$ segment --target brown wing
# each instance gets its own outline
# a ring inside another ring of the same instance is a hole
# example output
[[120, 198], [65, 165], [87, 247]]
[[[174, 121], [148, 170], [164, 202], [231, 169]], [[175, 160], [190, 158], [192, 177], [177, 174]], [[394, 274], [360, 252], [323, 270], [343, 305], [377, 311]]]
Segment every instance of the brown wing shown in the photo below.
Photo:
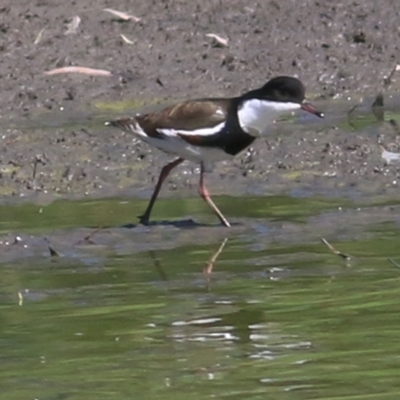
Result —
[[156, 137], [160, 136], [157, 129], [169, 129], [191, 131], [214, 126], [226, 120], [228, 111], [229, 101], [224, 99], [216, 99], [206, 100], [197, 100], [187, 101], [167, 108], [161, 111], [137, 116], [136, 119], [142, 128], [149, 136]]

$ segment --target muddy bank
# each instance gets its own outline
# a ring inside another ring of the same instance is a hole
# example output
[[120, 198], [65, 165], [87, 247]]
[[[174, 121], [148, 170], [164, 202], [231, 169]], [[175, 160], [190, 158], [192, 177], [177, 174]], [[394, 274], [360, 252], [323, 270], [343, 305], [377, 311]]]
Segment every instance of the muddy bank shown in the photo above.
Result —
[[[296, 245], [305, 254], [331, 254], [331, 250], [323, 243], [322, 237], [346, 251], [346, 244], [363, 246], [368, 241], [377, 243], [395, 238], [400, 227], [399, 202], [390, 205], [380, 204], [374, 206], [358, 207], [338, 199], [323, 200], [280, 198], [263, 199], [248, 198], [243, 201], [236, 198], [221, 205], [232, 223], [231, 229], [223, 228], [200, 200], [180, 200], [178, 210], [176, 206], [177, 200], [162, 200], [149, 227], [136, 223], [135, 217], [145, 202], [134, 199], [130, 201], [100, 200], [88, 202], [67, 202], [55, 203], [39, 211], [31, 204], [14, 207], [0, 207], [9, 211], [2, 217], [2, 224], [13, 228], [12, 232], [0, 236], [0, 263], [18, 263], [29, 266], [32, 259], [59, 261], [59, 266], [71, 264], [103, 267], [112, 257], [123, 257], [138, 253], [149, 254], [151, 259], [155, 258], [151, 251], [181, 248], [186, 249], [198, 244], [207, 245], [214, 244], [217, 250], [220, 244], [227, 240], [234, 246], [243, 243], [245, 247], [256, 253], [268, 249], [280, 249]], [[365, 257], [358, 246], [351, 257]], [[399, 257], [395, 247], [394, 254], [388, 252], [387, 257]], [[279, 255], [288, 258], [288, 254], [277, 251]], [[133, 224], [125, 225], [131, 219]], [[338, 258], [338, 262], [342, 263], [344, 259]]]
[[[302, 125], [286, 123], [274, 128], [270, 136], [231, 161], [220, 163], [208, 178], [210, 191], [219, 193], [267, 195], [273, 193], [338, 195], [349, 194], [363, 198], [397, 195], [400, 170], [398, 164], [386, 165], [379, 144], [396, 153], [400, 147], [399, 132], [387, 123], [373, 123], [362, 129], [354, 129], [346, 124], [348, 110], [364, 96], [366, 108], [380, 90], [387, 95], [396, 91], [399, 80], [397, 71], [388, 79], [397, 62], [399, 3], [393, 1], [333, 4], [328, 1], [305, 1], [300, 5], [290, 2], [230, 2], [229, 8], [221, 1], [120, 2], [117, 9], [135, 14], [141, 20], [124, 22], [103, 11], [107, 7], [117, 7], [112, 2], [84, 0], [74, 5], [41, 0], [5, 4], [0, 7], [1, 97], [0, 191], [3, 201], [13, 201], [21, 197], [46, 203], [57, 197], [108, 196], [148, 196], [161, 165], [170, 158], [123, 134], [101, 126], [105, 119], [116, 113], [127, 113], [146, 104], [170, 102], [174, 99], [237, 94], [259, 85], [272, 76], [280, 74], [296, 75], [306, 84], [309, 93], [328, 116], [327, 121]], [[162, 195], [175, 195], [175, 189], [183, 189], [184, 195], [195, 195], [197, 166], [187, 163], [172, 176]], [[113, 77], [90, 77], [83, 75], [44, 76], [44, 70], [70, 65], [79, 65], [113, 71]], [[208, 36], [211, 32], [228, 39], [228, 47], [217, 47]], [[81, 22], [74, 33], [68, 33], [73, 16], [79, 16]], [[334, 99], [352, 97], [352, 100], [338, 108]], [[330, 114], [339, 114], [337, 119], [330, 118]]]

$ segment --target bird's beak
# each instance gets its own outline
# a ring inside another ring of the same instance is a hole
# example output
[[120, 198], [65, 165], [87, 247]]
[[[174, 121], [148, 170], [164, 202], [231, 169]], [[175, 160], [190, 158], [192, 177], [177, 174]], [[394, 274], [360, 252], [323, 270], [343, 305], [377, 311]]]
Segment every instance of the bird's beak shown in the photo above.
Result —
[[324, 118], [324, 113], [317, 110], [312, 104], [307, 102], [303, 102], [301, 105], [301, 109], [308, 112], [313, 114], [321, 118]]

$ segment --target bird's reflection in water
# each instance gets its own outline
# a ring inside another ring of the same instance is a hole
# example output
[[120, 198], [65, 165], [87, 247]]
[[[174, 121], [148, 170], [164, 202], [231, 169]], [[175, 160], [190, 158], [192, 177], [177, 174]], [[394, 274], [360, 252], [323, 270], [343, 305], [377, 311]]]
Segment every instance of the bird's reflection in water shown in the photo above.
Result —
[[214, 267], [214, 265], [217, 260], [217, 259], [222, 252], [229, 238], [225, 238], [222, 242], [218, 249], [212, 256], [203, 269], [203, 273], [206, 279], [209, 288], [211, 275]]
[[[214, 268], [214, 264], [215, 264], [219, 256], [222, 252], [229, 238], [225, 238], [222, 242], [218, 248], [212, 255], [210, 259], [206, 263], [203, 269], [203, 273], [205, 277], [208, 286], [209, 286], [212, 273]], [[168, 277], [164, 269], [161, 264], [160, 259], [156, 255], [155, 251], [151, 250], [149, 253], [155, 267], [160, 276], [163, 281], [168, 281]]]

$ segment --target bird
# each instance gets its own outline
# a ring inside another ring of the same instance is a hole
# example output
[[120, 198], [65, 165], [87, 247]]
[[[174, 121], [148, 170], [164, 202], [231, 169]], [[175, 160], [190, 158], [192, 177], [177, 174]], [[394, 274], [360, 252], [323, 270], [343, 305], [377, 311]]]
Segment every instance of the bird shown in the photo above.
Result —
[[162, 168], [152, 195], [146, 209], [142, 215], [138, 217], [141, 224], [148, 225], [153, 207], [163, 183], [173, 169], [186, 160], [197, 162], [200, 166], [200, 176], [198, 190], [199, 194], [212, 210], [223, 226], [230, 227], [230, 223], [211, 199], [209, 192], [205, 185], [204, 174], [211, 171], [214, 163], [235, 156], [253, 143], [256, 139], [264, 134], [268, 126], [272, 124], [280, 114], [301, 109], [323, 119], [324, 114], [316, 109], [311, 103], [305, 100], [305, 88], [301, 81], [295, 77], [285, 76], [279, 76], [271, 79], [261, 87], [244, 93], [236, 97], [224, 98], [203, 98], [184, 101], [157, 111], [114, 120], [106, 122], [107, 125], [119, 128], [126, 132], [131, 133], [150, 145], [177, 157]]

